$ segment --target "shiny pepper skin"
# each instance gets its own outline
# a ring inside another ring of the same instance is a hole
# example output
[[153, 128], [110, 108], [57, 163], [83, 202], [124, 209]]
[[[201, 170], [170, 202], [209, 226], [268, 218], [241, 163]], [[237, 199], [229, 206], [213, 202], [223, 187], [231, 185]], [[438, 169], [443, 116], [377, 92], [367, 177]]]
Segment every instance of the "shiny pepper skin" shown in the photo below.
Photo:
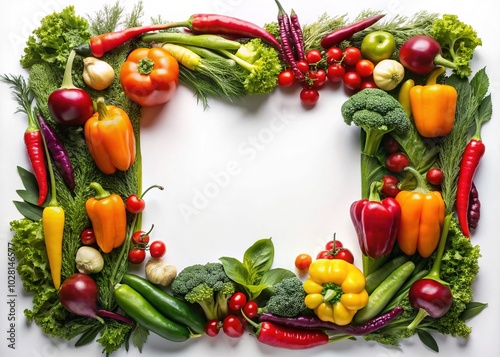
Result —
[[408, 167], [404, 170], [412, 171], [417, 179], [417, 187], [412, 191], [401, 191], [395, 198], [399, 203], [401, 207], [401, 221], [397, 238], [398, 245], [405, 254], [412, 255], [417, 251], [422, 257], [427, 258], [433, 253], [439, 242], [445, 215], [445, 205], [440, 192], [428, 190], [422, 177], [414, 168]]
[[361, 271], [354, 265], [343, 260], [337, 259], [319, 259], [312, 262], [309, 271], [309, 276], [304, 283], [304, 289], [307, 294], [304, 302], [306, 306], [314, 311], [318, 318], [324, 321], [332, 322], [338, 325], [346, 325], [350, 323], [357, 311], [363, 308], [368, 302], [368, 294], [365, 288], [366, 279]]
[[121, 109], [115, 106], [106, 105], [103, 99], [99, 98], [97, 101], [97, 112], [85, 123], [84, 130], [84, 135], [90, 154], [98, 168], [105, 174], [114, 174], [117, 170], [126, 171], [134, 164], [136, 153], [136, 144], [134, 132], [131, 122], [127, 114]]
[[95, 197], [89, 198], [86, 202], [86, 210], [93, 227], [97, 244], [103, 253], [108, 253], [120, 246], [124, 243], [127, 229], [126, 210], [124, 200], [117, 194], [111, 193], [103, 189], [101, 185], [93, 181], [90, 185], [96, 192]]

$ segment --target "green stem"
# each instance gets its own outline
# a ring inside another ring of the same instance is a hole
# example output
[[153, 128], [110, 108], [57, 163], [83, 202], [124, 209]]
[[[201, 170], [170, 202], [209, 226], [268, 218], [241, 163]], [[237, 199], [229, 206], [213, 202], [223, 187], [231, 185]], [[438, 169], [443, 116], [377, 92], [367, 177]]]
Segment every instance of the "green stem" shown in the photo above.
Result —
[[236, 63], [249, 72], [252, 72], [255, 68], [255, 66], [251, 64], [250, 64], [239, 57], [230, 52], [226, 50], [218, 50], [228, 58], [234, 60]]
[[76, 54], [75, 50], [72, 50], [67, 60], [64, 73], [62, 84], [60, 88], [60, 89], [64, 89], [75, 88], [75, 87], [72, 80], [72, 68], [74, 60]]
[[439, 243], [436, 252], [434, 261], [430, 271], [425, 278], [433, 279], [443, 284], [447, 285], [447, 283], [441, 280], [440, 275], [441, 263], [445, 248], [451, 220], [453, 213], [451, 213], [445, 216], [442, 230]]
[[412, 330], [419, 325], [422, 320], [426, 317], [428, 316], [428, 314], [424, 309], [420, 308], [417, 314], [413, 320], [407, 327], [408, 330]]
[[417, 185], [416, 188], [412, 191], [420, 193], [425, 194], [429, 193], [429, 190], [423, 176], [414, 168], [410, 166], [404, 167], [404, 171], [408, 171], [412, 173], [417, 181]]
[[110, 192], [106, 191], [99, 183], [95, 182], [91, 182], [89, 186], [92, 189], [94, 189], [96, 193], [94, 197], [99, 200], [107, 197], [110, 196]]

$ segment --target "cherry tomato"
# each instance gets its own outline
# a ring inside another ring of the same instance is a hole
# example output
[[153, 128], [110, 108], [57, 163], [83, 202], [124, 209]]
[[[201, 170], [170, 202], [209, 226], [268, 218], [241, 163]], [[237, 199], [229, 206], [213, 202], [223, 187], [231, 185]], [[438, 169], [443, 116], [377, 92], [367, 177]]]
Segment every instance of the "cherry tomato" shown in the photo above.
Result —
[[128, 259], [130, 263], [134, 264], [138, 264], [142, 263], [145, 259], [146, 255], [145, 250], [140, 248], [135, 247], [131, 249], [128, 255]]
[[312, 82], [312, 86], [311, 87], [315, 89], [319, 89], [323, 87], [326, 82], [326, 72], [322, 69], [316, 69], [318, 70], [308, 72], [309, 77]]
[[360, 87], [360, 90], [368, 88], [379, 88], [373, 80], [362, 80]]
[[146, 245], [149, 243], [150, 239], [150, 237], [148, 233], [144, 231], [137, 231], [133, 233], [132, 238], [132, 242], [137, 245]]
[[301, 90], [300, 94], [300, 98], [303, 104], [307, 106], [314, 106], [317, 102], [319, 99], [319, 92], [315, 89], [308, 89], [306, 88]]
[[328, 64], [331, 65], [331, 64], [341, 62], [341, 61], [343, 57], [343, 52], [341, 48], [337, 47], [332, 47], [328, 49], [326, 53], [326, 59]]
[[309, 71], [309, 63], [305, 60], [301, 60], [297, 61], [297, 66], [299, 70], [300, 71], [305, 74], [306, 73]]
[[228, 302], [228, 307], [232, 310], [236, 312], [240, 311], [245, 305], [247, 303], [247, 299], [246, 295], [242, 292], [235, 292], [230, 298]]
[[356, 63], [355, 68], [356, 72], [362, 77], [368, 77], [373, 74], [374, 64], [369, 60], [365, 59], [361, 59], [360, 61]]
[[426, 176], [427, 181], [433, 185], [439, 185], [443, 182], [444, 176], [443, 172], [441, 169], [437, 168], [432, 168], [427, 171]]
[[126, 202], [126, 208], [128, 212], [133, 214], [137, 214], [145, 210], [145, 201], [137, 196], [136, 194], [132, 194], [127, 197]]
[[300, 270], [307, 270], [311, 264], [312, 262], [312, 257], [308, 254], [303, 253], [298, 255], [295, 260], [295, 267]]
[[399, 151], [399, 143], [390, 135], [386, 135], [384, 139], [383, 140], [383, 146], [385, 151], [390, 154], [395, 153]]
[[350, 46], [345, 49], [343, 53], [344, 55], [344, 63], [348, 65], [354, 66], [361, 60], [362, 54], [361, 56], [361, 51], [357, 48], [353, 46]]
[[389, 175], [385, 175], [382, 179], [382, 186], [381, 191], [385, 196], [394, 198], [400, 191], [399, 186], [398, 188], [399, 180], [395, 176]]
[[83, 230], [80, 235], [80, 238], [83, 245], [91, 245], [95, 243], [96, 241], [94, 230], [90, 228]]
[[306, 56], [306, 59], [309, 64], [316, 64], [321, 61], [322, 57], [322, 55], [320, 51], [316, 49], [312, 49], [307, 52], [305, 56]]
[[295, 82], [295, 77], [292, 70], [290, 69], [284, 69], [278, 76], [278, 85], [281, 87], [288, 87], [292, 86]]
[[247, 317], [251, 319], [257, 317], [258, 315], [258, 304], [254, 301], [250, 300], [252, 301], [248, 301], [243, 308], [243, 312]]
[[152, 242], [149, 248], [150, 254], [152, 258], [158, 259], [164, 256], [166, 252], [166, 246], [164, 242], [162, 241], [157, 241], [159, 240]]
[[345, 87], [350, 90], [356, 90], [360, 89], [361, 83], [361, 77], [357, 72], [353, 71], [348, 71], [350, 72], [346, 72], [343, 78], [344, 84]]
[[327, 69], [327, 77], [329, 81], [336, 83], [336, 82], [340, 82], [342, 81], [345, 74], [345, 67], [340, 64], [335, 63], [330, 65], [329, 65]]
[[345, 248], [341, 248], [334, 253], [333, 258], [334, 259], [339, 259], [344, 260], [349, 263], [353, 264], [354, 262], [354, 257], [351, 251]]
[[317, 254], [316, 259], [333, 259], [333, 257], [332, 250], [322, 250]]
[[230, 337], [237, 338], [242, 336], [244, 332], [243, 324], [242, 323], [236, 316], [232, 315], [227, 315], [224, 319], [222, 323], [222, 328], [225, 334]]
[[386, 160], [385, 164], [388, 170], [395, 173], [401, 173], [405, 167], [409, 166], [410, 163], [408, 158], [404, 153], [400, 152], [396, 152], [389, 155]]
[[343, 246], [342, 242], [337, 240], [331, 240], [326, 243], [325, 248], [326, 250], [330, 250], [342, 248]]
[[221, 324], [219, 320], [215, 319], [213, 320], [209, 320], [205, 325], [205, 332], [208, 336], [213, 337], [217, 336], [219, 333], [221, 326]]

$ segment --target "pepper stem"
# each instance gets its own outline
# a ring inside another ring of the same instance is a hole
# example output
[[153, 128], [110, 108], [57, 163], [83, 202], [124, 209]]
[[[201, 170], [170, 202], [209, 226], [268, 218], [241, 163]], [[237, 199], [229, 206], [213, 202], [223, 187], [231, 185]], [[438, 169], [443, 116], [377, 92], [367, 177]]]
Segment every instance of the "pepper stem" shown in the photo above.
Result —
[[153, 71], [155, 63], [149, 58], [143, 58], [138, 61], [138, 65], [137, 69], [140, 74], [142, 75], [146, 75], [150, 74]]
[[417, 314], [413, 320], [407, 327], [408, 330], [412, 330], [416, 328], [424, 318], [428, 316], [428, 314], [424, 309], [420, 308]]
[[444, 252], [449, 231], [451, 220], [453, 213], [450, 213], [445, 217], [439, 243], [436, 252], [434, 261], [430, 271], [425, 278], [432, 279], [441, 283], [445, 285], [449, 284], [440, 279], [440, 271], [442, 259]]
[[370, 188], [369, 201], [374, 201], [379, 202], [381, 201], [380, 196], [380, 190], [382, 187], [382, 182], [378, 181], [375, 181], [371, 183]]
[[425, 194], [430, 192], [425, 181], [422, 175], [414, 168], [410, 166], [404, 167], [404, 171], [408, 171], [412, 173], [416, 179], [417, 183], [417, 184], [416, 188], [412, 191], [421, 193]]
[[110, 192], [106, 191], [99, 183], [95, 182], [91, 182], [89, 186], [90, 188], [95, 190], [96, 192], [95, 198], [99, 200], [107, 197], [110, 196]]
[[102, 120], [110, 116], [109, 115], [109, 114], [107, 106], [104, 98], [103, 97], [99, 97], [96, 101], [96, 110], [98, 113], [98, 120]]
[[76, 53], [73, 49], [70, 53], [66, 63], [65, 68], [62, 84], [60, 88], [60, 89], [64, 89], [75, 88], [75, 87], [72, 80], [72, 68], [74, 60]]

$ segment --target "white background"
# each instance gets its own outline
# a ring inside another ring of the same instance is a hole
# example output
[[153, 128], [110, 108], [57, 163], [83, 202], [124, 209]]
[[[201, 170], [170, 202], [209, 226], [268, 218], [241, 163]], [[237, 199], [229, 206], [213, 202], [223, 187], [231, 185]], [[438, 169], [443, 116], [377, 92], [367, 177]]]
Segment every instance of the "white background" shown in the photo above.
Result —
[[[249, 98], [234, 104], [210, 101], [210, 109], [204, 111], [187, 88], [181, 87], [168, 105], [145, 111], [142, 125], [143, 175], [144, 188], [154, 184], [166, 186], [164, 191], [155, 190], [148, 193], [143, 227], [155, 224], [154, 239], [163, 239], [169, 248], [165, 259], [179, 268], [190, 264], [215, 261], [221, 256], [241, 257], [245, 249], [259, 238], [272, 237], [276, 250], [275, 266], [292, 269], [295, 256], [303, 251], [315, 255], [334, 234], [355, 253], [358, 267], [361, 261], [348, 211], [351, 202], [360, 197], [358, 130], [343, 123], [339, 107], [346, 98], [342, 90], [329, 85], [321, 91], [320, 101], [312, 110], [301, 107], [297, 89], [289, 91], [279, 90], [269, 96]], [[468, 341], [449, 337], [436, 336], [442, 354], [461, 356], [498, 356], [500, 352], [498, 333], [500, 285], [498, 281], [500, 266], [497, 222], [499, 189], [498, 149], [500, 124], [496, 109], [496, 100], [500, 82], [500, 48], [498, 37], [500, 26], [494, 11], [495, 1], [353, 1], [345, 2], [282, 0], [285, 9], [294, 8], [303, 24], [314, 22], [324, 11], [333, 16], [347, 13], [352, 19], [363, 9], [383, 10], [389, 17], [397, 14], [410, 15], [422, 10], [439, 13], [456, 13], [462, 21], [472, 25], [483, 40], [483, 46], [477, 49], [473, 63], [474, 71], [487, 66], [494, 106], [493, 120], [484, 126], [483, 135], [487, 150], [475, 177], [482, 203], [481, 224], [472, 239], [482, 249], [481, 270], [474, 286], [475, 300], [490, 304], [483, 313], [469, 322], [474, 331]], [[12, 203], [21, 184], [16, 171], [16, 165], [28, 167], [22, 136], [27, 122], [23, 114], [14, 114], [17, 105], [3, 83], [0, 99], [0, 167], [2, 187], [0, 201], [0, 356], [29, 356], [44, 357], [100, 355], [101, 349], [98, 344], [76, 349], [73, 342], [51, 340], [43, 335], [37, 326], [26, 324], [22, 310], [31, 307], [31, 297], [23, 295], [21, 282], [17, 280], [16, 350], [7, 349], [8, 312], [7, 299], [7, 246], [12, 234], [9, 230], [9, 222], [20, 217]], [[284, 351], [261, 345], [251, 335], [232, 340], [221, 333], [216, 339], [203, 338], [183, 344], [169, 343], [151, 334], [142, 355], [197, 356], [247, 354], [303, 356], [310, 353], [320, 356], [360, 356], [369, 353], [374, 357], [401, 356], [435, 356], [416, 339], [403, 341], [401, 348], [388, 348], [362, 341], [344, 341], [307, 351]], [[74, 3], [78, 15], [86, 16], [102, 8], [104, 1], [18, 0], [4, 2], [0, 27], [3, 39], [0, 73], [25, 74], [19, 64], [25, 42], [32, 30], [40, 25], [41, 17]], [[181, 21], [196, 13], [218, 13], [243, 18], [261, 25], [276, 19], [277, 10], [274, 0], [254, 1], [232, 0], [171, 2], [144, 0], [144, 24], [158, 15], [170, 21]], [[197, 210], [197, 214], [183, 216], [180, 208], [188, 206]], [[139, 356], [138, 349], [132, 348], [127, 355]], [[133, 7], [133, 1], [126, 1], [127, 11]], [[120, 350], [115, 356], [124, 356], [126, 351]]]

